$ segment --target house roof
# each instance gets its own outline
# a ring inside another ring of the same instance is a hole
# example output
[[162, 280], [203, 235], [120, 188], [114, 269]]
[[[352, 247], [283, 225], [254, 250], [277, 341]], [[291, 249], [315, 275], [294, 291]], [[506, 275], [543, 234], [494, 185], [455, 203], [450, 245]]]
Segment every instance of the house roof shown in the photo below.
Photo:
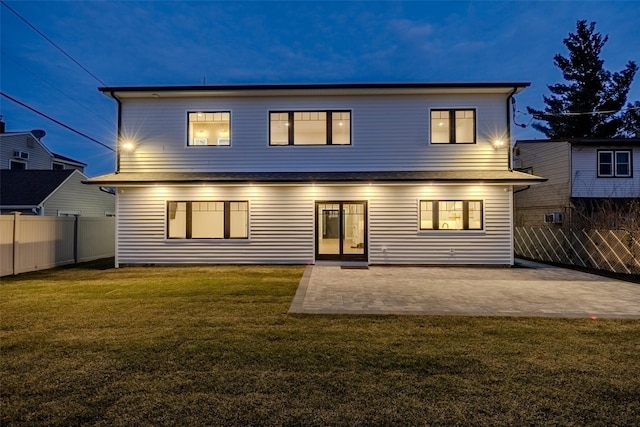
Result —
[[515, 144], [542, 143], [568, 143], [572, 145], [599, 146], [617, 146], [640, 145], [640, 138], [567, 138], [563, 139], [543, 139], [521, 140], [517, 140]]
[[309, 84], [266, 84], [232, 85], [182, 86], [135, 86], [101, 87], [98, 90], [112, 97], [125, 98], [150, 97], [160, 98], [167, 97], [227, 96], [260, 96], [285, 94], [290, 95], [335, 95], [362, 94], [409, 94], [432, 93], [502, 93], [507, 94], [516, 93], [529, 86], [529, 82], [480, 82], [478, 83], [331, 83]]
[[546, 179], [538, 176], [516, 171], [498, 170], [486, 170], [482, 171], [410, 171], [354, 172], [123, 172], [97, 176], [83, 182], [109, 186], [110, 185], [181, 184], [216, 183], [220, 184], [243, 183], [321, 183], [404, 182], [414, 182], [467, 183], [474, 182], [512, 184], [532, 184], [546, 181]]
[[12, 206], [35, 207], [39, 205], [53, 192], [71, 176], [77, 170], [71, 169], [65, 170], [0, 170], [0, 206]]
[[67, 163], [76, 164], [76, 165], [85, 167], [88, 165], [75, 159], [56, 153], [52, 152], [52, 157], [53, 156], [54, 160], [59, 160]]

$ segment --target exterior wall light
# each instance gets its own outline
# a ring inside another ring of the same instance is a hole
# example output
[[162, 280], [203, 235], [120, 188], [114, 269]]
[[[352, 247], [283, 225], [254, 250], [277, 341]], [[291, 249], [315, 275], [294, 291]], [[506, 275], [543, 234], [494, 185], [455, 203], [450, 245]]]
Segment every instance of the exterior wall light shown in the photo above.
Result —
[[494, 148], [494, 149], [498, 149], [504, 147], [505, 145], [504, 141], [501, 139], [497, 139], [493, 141], [492, 144]]
[[129, 141], [126, 141], [121, 144], [121, 148], [124, 152], [131, 153], [135, 150], [135, 146], [133, 142]]

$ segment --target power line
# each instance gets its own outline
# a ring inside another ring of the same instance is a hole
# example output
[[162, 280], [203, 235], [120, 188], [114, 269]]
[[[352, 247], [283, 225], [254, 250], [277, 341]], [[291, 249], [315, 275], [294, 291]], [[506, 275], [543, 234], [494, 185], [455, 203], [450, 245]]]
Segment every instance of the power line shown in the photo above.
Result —
[[79, 131], [59, 121], [16, 99], [10, 96], [2, 91], [0, 91], [0, 95], [1, 95], [14, 102], [51, 121], [79, 135], [108, 149], [113, 152], [115, 152], [115, 150], [107, 145]]
[[54, 42], [39, 30], [26, 19], [19, 14], [2, 0], [0, 0], [0, 3], [8, 9], [15, 15], [46, 40], [55, 47], [67, 57], [91, 76], [97, 81], [105, 87], [109, 86], [96, 76], [90, 71], [81, 64]]
[[634, 110], [640, 110], [640, 107], [631, 107], [627, 108], [623, 108], [616, 110], [601, 110], [590, 112], [570, 112], [548, 113], [531, 113], [519, 111], [522, 115], [530, 115], [534, 117], [542, 117], [565, 116], [575, 116], [590, 115], [609, 114], [613, 114], [619, 112]]
[[[105, 119], [103, 115], [98, 114], [95, 110], [90, 108], [76, 99], [71, 95], [67, 93], [60, 89], [52, 83], [48, 81], [40, 76], [35, 72], [24, 65], [20, 63], [13, 58], [7, 55], [6, 58], [13, 62], [15, 64], [21, 67], [26, 71], [30, 73], [34, 76], [74, 102], [101, 120], [106, 124], [110, 126], [111, 124]], [[6, 52], [2, 52], [3, 56]]]

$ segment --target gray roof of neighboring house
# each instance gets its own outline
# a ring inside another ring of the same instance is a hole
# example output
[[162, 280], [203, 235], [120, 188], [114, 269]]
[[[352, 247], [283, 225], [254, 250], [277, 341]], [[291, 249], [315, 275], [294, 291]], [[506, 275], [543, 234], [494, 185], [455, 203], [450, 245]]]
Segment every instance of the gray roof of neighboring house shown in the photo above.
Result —
[[0, 170], [0, 206], [38, 206], [72, 174], [76, 171], [73, 169], [65, 170]]
[[511, 184], [518, 183], [528, 184], [547, 181], [545, 178], [521, 172], [504, 170], [480, 170], [476, 171], [404, 171], [350, 172], [155, 172], [121, 172], [94, 177], [85, 181], [87, 183], [105, 185], [132, 184], [152, 184], [156, 183], [171, 184], [208, 183], [309, 183], [316, 182], [320, 183], [365, 182], [478, 182]]
[[60, 160], [69, 163], [77, 164], [77, 165], [86, 167], [88, 165], [85, 163], [77, 160], [54, 152], [50, 153], [53, 155], [54, 159]]
[[517, 140], [515, 144], [532, 143], [532, 144], [539, 143], [568, 143], [572, 145], [611, 146], [617, 146], [640, 145], [640, 138], [563, 138], [559, 139], [541, 139]]

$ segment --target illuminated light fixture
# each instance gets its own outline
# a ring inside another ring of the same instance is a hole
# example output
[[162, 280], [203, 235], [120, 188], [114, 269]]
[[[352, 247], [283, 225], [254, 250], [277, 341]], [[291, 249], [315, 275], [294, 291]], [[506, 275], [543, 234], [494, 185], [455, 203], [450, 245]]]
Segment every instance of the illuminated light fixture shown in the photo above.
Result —
[[441, 127], [445, 125], [444, 124], [443, 122], [439, 122], [438, 125], [439, 126]]
[[200, 112], [198, 112], [197, 115], [198, 117], [202, 117], [204, 115]]
[[492, 144], [495, 149], [497, 149], [503, 147], [505, 144], [503, 140], [501, 139], [495, 139]]
[[206, 132], [204, 130], [200, 129], [199, 129], [197, 130], [196, 131], [196, 136], [199, 137], [204, 137], [206, 136]]
[[219, 132], [219, 136], [224, 137], [228, 137], [229, 133], [229, 131], [225, 130], [220, 130]]
[[133, 142], [129, 141], [124, 141], [121, 145], [122, 150], [126, 152], [133, 152], [135, 148], [135, 144]]
[[339, 122], [339, 126], [343, 126], [343, 122]]

